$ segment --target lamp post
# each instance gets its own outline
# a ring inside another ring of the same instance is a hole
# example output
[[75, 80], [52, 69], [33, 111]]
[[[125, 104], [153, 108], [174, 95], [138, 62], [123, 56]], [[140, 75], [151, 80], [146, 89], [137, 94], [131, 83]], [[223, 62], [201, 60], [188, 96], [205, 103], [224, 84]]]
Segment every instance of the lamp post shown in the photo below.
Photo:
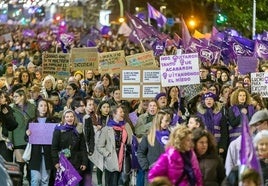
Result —
[[252, 25], [252, 39], [256, 38], [255, 37], [256, 27], [256, 0], [253, 0], [253, 16], [252, 16], [253, 18], [252, 22], [253, 20]]

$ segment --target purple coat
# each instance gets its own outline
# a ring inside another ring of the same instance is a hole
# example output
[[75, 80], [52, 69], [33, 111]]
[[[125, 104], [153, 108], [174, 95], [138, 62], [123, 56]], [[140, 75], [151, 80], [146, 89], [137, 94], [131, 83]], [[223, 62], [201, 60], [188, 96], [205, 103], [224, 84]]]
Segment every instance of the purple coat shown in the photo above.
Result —
[[[170, 147], [161, 155], [150, 170], [148, 176], [149, 182], [152, 182], [155, 177], [162, 176], [166, 177], [171, 181], [173, 185], [175, 185], [177, 181], [182, 177], [180, 176], [184, 176], [181, 180], [181, 182], [177, 185], [175, 186], [187, 186], [189, 185], [186, 174], [183, 174], [184, 163], [180, 153], [179, 151], [172, 147]], [[196, 186], [202, 186], [203, 184], [202, 180], [202, 176], [197, 158], [194, 152], [192, 150], [192, 156], [191, 160], [193, 168], [194, 173], [196, 178]]]

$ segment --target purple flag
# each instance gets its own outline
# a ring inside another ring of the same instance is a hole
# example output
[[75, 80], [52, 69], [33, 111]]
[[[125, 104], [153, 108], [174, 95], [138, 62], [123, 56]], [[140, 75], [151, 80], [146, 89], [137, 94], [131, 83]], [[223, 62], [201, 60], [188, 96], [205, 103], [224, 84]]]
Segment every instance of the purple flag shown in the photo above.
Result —
[[60, 168], [61, 169], [57, 170], [56, 175], [54, 186], [76, 186], [82, 179], [78, 172], [77, 171], [65, 156], [61, 152], [59, 160]]
[[251, 136], [249, 131], [248, 120], [247, 116], [243, 114], [242, 117], [242, 135], [241, 139], [240, 158], [240, 162], [242, 166], [242, 167], [246, 167], [254, 169], [258, 172], [261, 173], [261, 170], [258, 158], [257, 159], [256, 151], [253, 144]]
[[187, 49], [189, 42], [191, 38], [191, 36], [187, 26], [183, 18], [181, 18], [182, 28], [182, 44], [184, 49]]
[[165, 26], [166, 22], [167, 22], [167, 18], [152, 6], [148, 3], [147, 2], [148, 12], [148, 17], [156, 20], [157, 22], [158, 27], [162, 27]]
[[174, 33], [173, 40], [174, 44], [177, 48], [181, 48], [180, 47], [182, 43], [182, 40], [178, 34], [176, 33]]
[[256, 56], [263, 59], [267, 60], [268, 58], [268, 44], [266, 44], [266, 43], [259, 40], [255, 40], [255, 52], [254, 50], [255, 56]]
[[131, 168], [134, 169], [140, 169], [140, 167], [137, 156], [138, 145], [139, 145], [137, 138], [133, 135], [132, 138], [132, 144], [131, 149], [132, 153], [131, 164]]
[[152, 46], [154, 53], [155, 56], [159, 56], [163, 54], [165, 50], [165, 42], [159, 41], [161, 40], [156, 40]]
[[238, 42], [243, 45], [248, 49], [252, 51], [254, 51], [254, 44], [255, 44], [253, 40], [240, 36], [241, 37], [233, 36], [234, 39]]
[[200, 61], [204, 63], [209, 62], [212, 64], [214, 64], [218, 62], [219, 60], [220, 54], [220, 50], [219, 50], [214, 47], [215, 48], [211, 47], [197, 47], [197, 50], [199, 54]]
[[147, 25], [141, 20], [138, 18], [134, 16], [129, 14], [130, 13], [126, 13], [126, 14], [130, 21], [130, 23], [135, 31], [138, 38], [138, 40], [142, 40], [153, 35], [151, 28]]

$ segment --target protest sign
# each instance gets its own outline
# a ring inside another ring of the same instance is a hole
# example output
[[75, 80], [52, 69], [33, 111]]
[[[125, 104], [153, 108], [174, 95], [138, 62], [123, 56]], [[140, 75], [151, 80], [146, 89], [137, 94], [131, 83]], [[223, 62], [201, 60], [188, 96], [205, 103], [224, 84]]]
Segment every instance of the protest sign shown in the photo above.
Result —
[[157, 94], [161, 92], [160, 74], [160, 70], [158, 69], [145, 69], [129, 68], [127, 67], [121, 70], [121, 80], [120, 84], [121, 86], [121, 98], [124, 99], [141, 99], [154, 98]]
[[199, 84], [200, 82], [199, 71], [199, 67], [198, 54], [196, 53], [190, 53], [188, 54], [175, 55], [165, 56], [161, 56], [160, 59], [161, 81], [161, 83], [163, 87], [172, 86], [184, 85], [195, 84]]
[[258, 61], [257, 57], [241, 56], [237, 56], [237, 59], [238, 71], [241, 75], [245, 75], [250, 73], [252, 72], [256, 72], [258, 67]]
[[199, 94], [200, 94], [200, 93], [202, 90], [202, 85], [200, 84], [192, 84], [190, 85], [184, 85], [180, 86], [181, 97], [184, 97], [185, 101], [189, 102], [187, 101], [189, 101]]
[[122, 67], [126, 66], [125, 59], [125, 55], [123, 50], [119, 51], [109, 52], [104, 52], [99, 54], [99, 70], [103, 73], [107, 72], [110, 73], [119, 72], [121, 67]]
[[70, 76], [70, 56], [69, 54], [59, 53], [44, 53], [43, 55], [42, 72], [44, 76], [49, 75], [49, 74], [57, 78], [66, 78]]
[[72, 65], [72, 69], [76, 71], [77, 70], [89, 70], [87, 69], [93, 70], [98, 69], [98, 52], [97, 52], [95, 47], [90, 48], [90, 47], [88, 48], [73, 48], [71, 51], [71, 55], [70, 60]]
[[29, 130], [31, 131], [31, 135], [29, 137], [29, 143], [32, 144], [36, 144], [51, 145], [52, 143], [52, 139], [55, 126], [59, 123], [29, 123]]
[[262, 97], [267, 98], [268, 96], [268, 72], [259, 72], [255, 73], [251, 73], [251, 93], [259, 93]]
[[140, 53], [128, 56], [125, 57], [127, 64], [127, 66], [134, 66], [139, 67], [137, 66], [144, 67], [156, 67], [155, 56], [154, 58], [153, 51], [148, 51], [146, 52]]

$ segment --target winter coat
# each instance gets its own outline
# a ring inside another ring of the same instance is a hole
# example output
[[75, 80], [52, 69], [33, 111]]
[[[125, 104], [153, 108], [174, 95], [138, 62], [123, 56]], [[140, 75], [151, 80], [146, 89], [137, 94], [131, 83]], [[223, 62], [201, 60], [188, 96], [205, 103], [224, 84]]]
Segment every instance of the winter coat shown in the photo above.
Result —
[[140, 165], [143, 170], [149, 170], [149, 168], [154, 164], [152, 163], [156, 162], [160, 155], [165, 152], [164, 146], [159, 143], [157, 139], [155, 139], [155, 141], [154, 146], [151, 146], [148, 142], [148, 137], [146, 136], [142, 138], [141, 142], [138, 147], [137, 153], [137, 157]]
[[80, 170], [80, 166], [83, 165], [88, 165], [88, 161], [86, 149], [85, 140], [85, 139], [81, 129], [78, 134], [76, 134], [72, 131], [56, 130], [54, 130], [52, 142], [51, 150], [53, 165], [55, 165], [60, 162], [59, 161], [59, 154], [61, 150], [66, 149], [70, 149], [71, 155], [70, 159], [69, 157], [68, 159], [74, 167], [78, 170]]
[[[29, 164], [30, 170], [35, 170], [39, 171], [41, 170], [42, 160], [42, 156], [44, 156], [45, 164], [46, 169], [49, 170], [53, 168], [51, 152], [51, 145], [42, 145], [32, 144], [31, 155], [31, 159], [29, 160]], [[55, 123], [55, 121], [53, 119], [47, 118], [45, 123]], [[26, 141], [28, 141], [28, 137], [26, 134]], [[27, 130], [29, 127], [29, 123], [27, 126]], [[34, 122], [38, 122], [37, 120]], [[42, 123], [39, 124], [42, 125]]]
[[84, 116], [83, 121], [83, 129], [85, 137], [85, 139], [87, 147], [87, 151], [88, 155], [92, 155], [94, 151], [95, 141], [95, 135], [93, 126], [92, 121], [92, 120], [89, 115], [85, 115], [87, 116]]
[[222, 182], [225, 177], [225, 171], [222, 159], [219, 156], [215, 155], [211, 155], [205, 154], [205, 155], [198, 157], [199, 165], [203, 178], [203, 182], [205, 186], [220, 186]]
[[[173, 147], [170, 147], [166, 149], [166, 150], [159, 158], [152, 167], [149, 172], [148, 178], [150, 182], [155, 178], [159, 176], [163, 176], [168, 178], [174, 186], [188, 186], [189, 182], [187, 177], [185, 173], [184, 172], [184, 162], [182, 158], [181, 153]], [[191, 150], [192, 154], [191, 161], [196, 180], [196, 186], [201, 186], [203, 185], [202, 180], [202, 176], [197, 158], [194, 152], [192, 151]], [[182, 180], [176, 185], [175, 185], [178, 180]]]
[[25, 141], [25, 137], [26, 127], [31, 120], [32, 122], [35, 117], [36, 110], [36, 106], [35, 105], [30, 103], [31, 102], [27, 102], [24, 107], [25, 107], [24, 111], [21, 110], [17, 105], [13, 104], [10, 105], [13, 110], [13, 114], [16, 121], [17, 121], [18, 125], [16, 129], [9, 133], [9, 137], [12, 142], [13, 142], [14, 146], [14, 147], [21, 146], [26, 146], [27, 142]]
[[[101, 129], [101, 131], [97, 144], [96, 143], [98, 152], [103, 156], [99, 158], [104, 158], [104, 169], [106, 169], [111, 172], [115, 171], [119, 171], [119, 163], [115, 145], [115, 135], [113, 127], [107, 126], [105, 126], [105, 127]], [[132, 134], [133, 136], [132, 130], [129, 124], [127, 123], [126, 122], [125, 127], [127, 134], [127, 144], [131, 144], [132, 138]]]

